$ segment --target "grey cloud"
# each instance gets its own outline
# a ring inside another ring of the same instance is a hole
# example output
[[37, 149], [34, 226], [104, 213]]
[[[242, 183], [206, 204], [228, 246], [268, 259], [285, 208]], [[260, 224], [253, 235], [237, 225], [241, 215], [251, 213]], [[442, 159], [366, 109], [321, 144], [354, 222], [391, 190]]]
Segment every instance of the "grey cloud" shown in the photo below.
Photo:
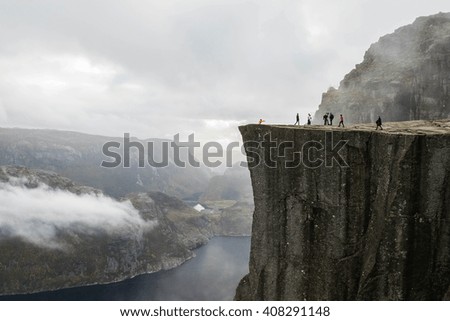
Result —
[[118, 136], [127, 131], [141, 137], [166, 137], [175, 133], [193, 131], [211, 139], [235, 136], [237, 130], [212, 131], [205, 123], [209, 120], [256, 122], [261, 116], [269, 122], [291, 122], [296, 112], [303, 114], [313, 113], [319, 104], [322, 92], [332, 85], [336, 85], [353, 66], [361, 61], [365, 50], [382, 35], [414, 20], [416, 16], [450, 10], [450, 4], [443, 0], [414, 4], [409, 1], [355, 1], [338, 2], [329, 0], [301, 1], [290, 0], [280, 1], [208, 0], [184, 1], [89, 1], [77, 0], [28, 2], [30, 1], [0, 1], [0, 95], [4, 108], [0, 115], [0, 126], [40, 127], [76, 130]]
[[78, 195], [62, 190], [55, 190], [43, 184], [36, 188], [26, 188], [28, 182], [24, 179], [11, 179], [8, 183], [0, 183], [0, 237], [17, 237], [41, 247], [65, 249], [65, 242], [59, 237], [58, 232], [63, 231], [67, 233], [74, 232], [92, 235], [101, 232], [111, 234], [134, 235], [141, 236], [144, 231], [152, 229], [157, 222], [143, 220], [136, 209], [128, 202], [119, 202], [111, 198], [101, 195], [86, 194]]

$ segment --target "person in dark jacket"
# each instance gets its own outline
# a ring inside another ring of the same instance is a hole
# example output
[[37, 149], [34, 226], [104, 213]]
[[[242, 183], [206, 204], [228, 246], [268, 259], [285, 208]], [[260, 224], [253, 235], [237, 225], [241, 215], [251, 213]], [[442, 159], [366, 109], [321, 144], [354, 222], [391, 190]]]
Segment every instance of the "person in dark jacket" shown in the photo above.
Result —
[[294, 125], [300, 125], [300, 121], [299, 123], [300, 119], [299, 114], [298, 112], [296, 116], [296, 121]]
[[377, 124], [376, 129], [377, 131], [379, 126], [381, 131], [382, 129], [383, 131], [382, 125], [382, 121], [380, 115], [376, 121], [376, 126]]
[[333, 125], [332, 124], [334, 117], [333, 113], [330, 113], [329, 116], [329, 125]]
[[311, 123], [312, 119], [311, 114], [308, 113], [307, 121], [307, 125], [311, 125]]
[[328, 125], [328, 113], [327, 113], [326, 114], [325, 113], [323, 117], [324, 123], [324, 125]]

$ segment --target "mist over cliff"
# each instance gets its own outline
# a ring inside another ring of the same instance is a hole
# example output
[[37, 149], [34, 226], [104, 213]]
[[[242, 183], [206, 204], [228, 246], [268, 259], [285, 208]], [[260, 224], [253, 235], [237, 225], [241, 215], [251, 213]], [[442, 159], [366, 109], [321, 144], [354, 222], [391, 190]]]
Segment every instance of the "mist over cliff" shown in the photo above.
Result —
[[326, 112], [331, 112], [336, 115], [343, 114], [348, 123], [359, 123], [374, 122], [380, 115], [384, 121], [401, 121], [425, 119], [441, 119], [450, 117], [450, 13], [441, 13], [431, 16], [417, 18], [412, 24], [399, 28], [393, 33], [381, 37], [377, 43], [372, 44], [365, 54], [363, 61], [345, 76], [338, 89], [331, 87], [323, 94], [321, 103], [315, 115], [315, 121], [319, 123]]

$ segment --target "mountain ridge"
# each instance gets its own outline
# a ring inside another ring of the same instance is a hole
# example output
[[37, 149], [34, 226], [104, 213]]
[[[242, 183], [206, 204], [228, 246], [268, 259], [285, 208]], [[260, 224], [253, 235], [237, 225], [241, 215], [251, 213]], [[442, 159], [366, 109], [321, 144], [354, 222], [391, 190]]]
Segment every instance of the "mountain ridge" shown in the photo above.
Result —
[[448, 76], [450, 72], [450, 13], [439, 13], [435, 15], [417, 18], [412, 24], [398, 28], [393, 33], [383, 36], [366, 51], [363, 61], [347, 74], [341, 82], [338, 89], [331, 87], [322, 96], [322, 100], [314, 118], [316, 123], [322, 122], [322, 116], [329, 111], [336, 115], [343, 114], [345, 119], [346, 123], [363, 123], [374, 122], [380, 115], [384, 121], [404, 121], [425, 119], [425, 120], [450, 118], [450, 80]]
[[[208, 185], [211, 174], [206, 167], [197, 168], [189, 166], [181, 169], [173, 164], [163, 168], [154, 168], [147, 165], [143, 168], [138, 168], [136, 152], [133, 147], [130, 155], [131, 159], [130, 168], [125, 168], [121, 165], [114, 168], [105, 168], [100, 166], [102, 162], [109, 160], [102, 152], [104, 144], [112, 141], [121, 143], [123, 148], [123, 136], [122, 138], [46, 129], [24, 129], [20, 128], [10, 129], [0, 128], [0, 165], [15, 165], [53, 171], [69, 178], [82, 185], [92, 186], [101, 189], [108, 195], [118, 198], [134, 192], [159, 191], [180, 198], [189, 198], [204, 191]], [[157, 160], [162, 154], [160, 143], [168, 140], [154, 139], [154, 153]], [[145, 147], [148, 140], [134, 140], [132, 137], [132, 141], [141, 142]], [[182, 148], [183, 157], [187, 157], [186, 151]]]

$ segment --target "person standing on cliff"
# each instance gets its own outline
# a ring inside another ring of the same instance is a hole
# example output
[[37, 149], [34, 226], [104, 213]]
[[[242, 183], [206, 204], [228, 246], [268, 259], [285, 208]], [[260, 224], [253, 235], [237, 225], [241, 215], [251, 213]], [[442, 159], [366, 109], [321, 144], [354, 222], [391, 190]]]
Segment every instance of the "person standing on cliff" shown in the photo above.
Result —
[[330, 113], [329, 116], [329, 125], [333, 126], [332, 125], [332, 124], [334, 117], [333, 113]]
[[328, 125], [328, 113], [327, 113], [326, 114], [325, 113], [323, 117], [324, 123], [324, 125]]
[[312, 119], [311, 115], [308, 113], [307, 121], [307, 125], [311, 125]]
[[296, 121], [294, 125], [300, 125], [300, 120], [299, 113], [297, 113], [296, 117]]
[[342, 114], [340, 114], [340, 121], [338, 127], [341, 127], [341, 123], [343, 128], [344, 126], [345, 128], [344, 122], [344, 118]]
[[377, 131], [379, 126], [381, 131], [382, 129], [383, 131], [382, 125], [382, 121], [380, 115], [376, 121], [376, 126], [377, 124], [376, 129]]

